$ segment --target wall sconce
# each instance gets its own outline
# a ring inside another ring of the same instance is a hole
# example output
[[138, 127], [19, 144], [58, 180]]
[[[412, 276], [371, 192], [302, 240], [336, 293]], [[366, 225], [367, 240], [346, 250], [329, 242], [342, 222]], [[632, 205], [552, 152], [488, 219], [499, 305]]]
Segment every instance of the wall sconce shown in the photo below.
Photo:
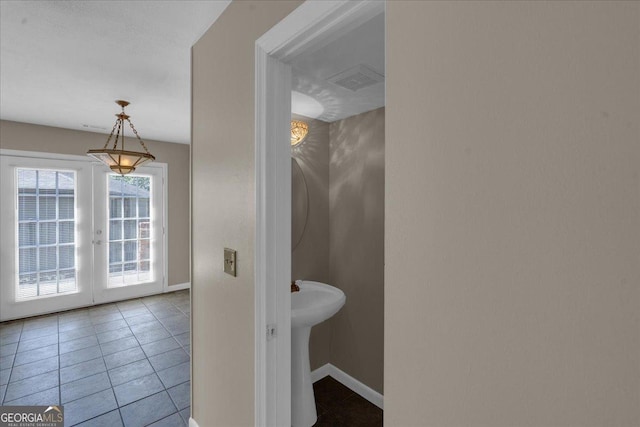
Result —
[[304, 122], [297, 120], [291, 120], [291, 146], [295, 146], [301, 143], [304, 139], [308, 133], [308, 125]]

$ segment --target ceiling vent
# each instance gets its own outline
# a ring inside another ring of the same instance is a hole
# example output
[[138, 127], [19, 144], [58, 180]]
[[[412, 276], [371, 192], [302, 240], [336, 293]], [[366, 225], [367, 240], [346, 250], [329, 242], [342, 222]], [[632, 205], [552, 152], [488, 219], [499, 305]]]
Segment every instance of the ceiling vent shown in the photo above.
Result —
[[359, 65], [337, 74], [326, 80], [339, 86], [355, 92], [361, 89], [384, 81], [384, 76], [376, 72], [367, 66], [362, 64]]

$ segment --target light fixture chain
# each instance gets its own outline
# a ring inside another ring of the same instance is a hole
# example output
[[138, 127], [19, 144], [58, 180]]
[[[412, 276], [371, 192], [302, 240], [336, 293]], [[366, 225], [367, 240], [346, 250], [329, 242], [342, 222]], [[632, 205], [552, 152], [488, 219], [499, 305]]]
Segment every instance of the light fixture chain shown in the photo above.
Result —
[[130, 127], [142, 146], [148, 155], [150, 153], [145, 144], [141, 138], [138, 134], [138, 133], [131, 121], [128, 118], [126, 119], [130, 126]]
[[114, 125], [108, 138], [103, 147], [103, 149], [106, 149], [111, 139], [112, 138], [116, 128], [118, 124], [118, 122], [117, 120], [115, 124], [114, 122]]
[[[118, 139], [118, 138], [120, 134], [122, 124], [122, 120], [120, 119], [118, 119], [116, 123], [117, 127], [116, 136], [114, 142], [113, 148], [114, 150], [117, 149]], [[124, 146], [123, 144], [123, 148], [124, 150]], [[124, 144], [124, 139], [123, 142]]]

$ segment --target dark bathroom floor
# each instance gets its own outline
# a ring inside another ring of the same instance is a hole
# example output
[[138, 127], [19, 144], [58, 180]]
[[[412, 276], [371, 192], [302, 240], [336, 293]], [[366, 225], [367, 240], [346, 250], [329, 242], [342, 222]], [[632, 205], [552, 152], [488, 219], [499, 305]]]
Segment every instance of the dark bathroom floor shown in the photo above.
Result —
[[328, 376], [314, 383], [314, 389], [318, 419], [314, 427], [366, 427], [383, 426], [383, 410], [368, 401], [352, 391], [331, 377]]

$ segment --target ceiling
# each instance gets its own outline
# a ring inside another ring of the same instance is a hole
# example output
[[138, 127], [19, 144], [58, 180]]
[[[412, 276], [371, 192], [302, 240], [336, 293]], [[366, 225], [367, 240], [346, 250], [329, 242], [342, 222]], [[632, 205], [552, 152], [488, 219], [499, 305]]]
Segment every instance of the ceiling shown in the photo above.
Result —
[[[120, 0], [98, 1], [20, 1], [0, 0], [0, 119], [102, 133], [110, 133], [119, 107], [113, 101], [124, 98], [132, 103], [126, 110], [143, 139], [189, 144], [190, 140], [190, 49], [225, 9], [231, 1], [132, 1]], [[380, 79], [384, 74], [384, 15], [380, 14], [329, 44], [298, 56], [292, 61], [293, 85], [292, 109], [294, 113], [330, 122], [384, 106], [384, 81], [355, 91], [343, 88], [330, 81], [332, 77], [362, 65]]]
[[0, 0], [0, 119], [105, 133], [110, 132], [120, 107], [113, 102], [118, 98], [132, 102], [127, 111], [143, 139], [181, 143], [190, 143], [190, 48], [220, 15], [231, 1], [14, 1]]
[[[315, 50], [306, 52], [291, 60], [293, 81], [292, 111], [296, 114], [331, 122], [385, 106], [385, 86], [384, 82], [385, 66], [385, 18], [383, 12], [330, 43]], [[354, 91], [340, 86], [332, 81], [334, 76], [344, 77], [343, 73], [351, 75], [346, 82], [357, 82], [359, 77], [373, 84]], [[358, 75], [353, 75], [358, 71], [362, 72]]]

